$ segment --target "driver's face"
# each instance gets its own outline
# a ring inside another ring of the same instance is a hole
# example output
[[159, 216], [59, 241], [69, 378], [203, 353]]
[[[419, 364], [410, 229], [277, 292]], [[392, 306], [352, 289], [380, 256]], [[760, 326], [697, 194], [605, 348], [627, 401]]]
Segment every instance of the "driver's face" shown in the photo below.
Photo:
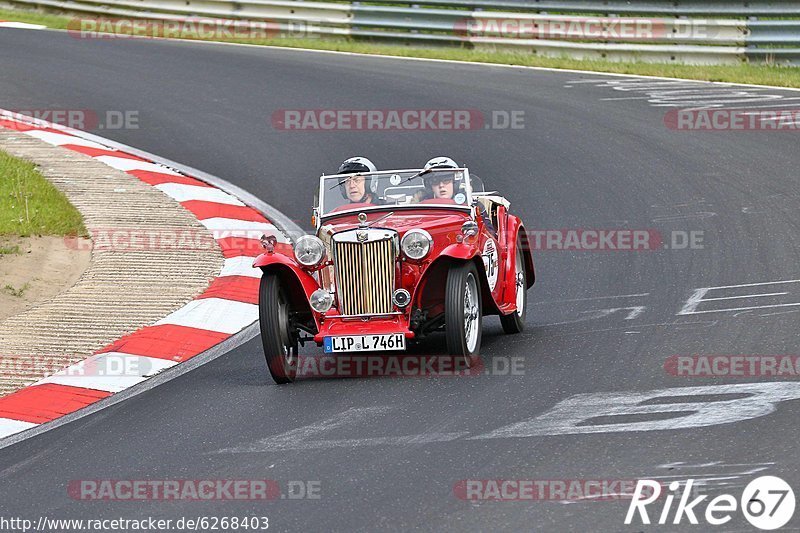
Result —
[[359, 202], [364, 197], [365, 191], [365, 177], [360, 176], [349, 177], [345, 184], [345, 188], [347, 196], [350, 202]]
[[433, 190], [434, 198], [452, 199], [454, 194], [454, 188], [453, 179], [447, 179], [440, 182], [433, 184]]

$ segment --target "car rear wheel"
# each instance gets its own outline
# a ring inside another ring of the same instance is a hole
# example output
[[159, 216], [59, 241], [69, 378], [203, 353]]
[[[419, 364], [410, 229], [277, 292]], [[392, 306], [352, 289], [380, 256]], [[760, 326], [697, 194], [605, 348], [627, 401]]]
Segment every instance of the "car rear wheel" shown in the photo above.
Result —
[[451, 355], [464, 357], [464, 361], [469, 368], [477, 357], [481, 345], [482, 324], [482, 305], [478, 272], [473, 262], [450, 266], [447, 277], [445, 299], [445, 330], [448, 353]]
[[526, 314], [527, 292], [527, 282], [525, 265], [521, 239], [518, 238], [516, 244], [515, 271], [516, 306], [517, 310], [512, 314], [500, 316], [501, 324], [505, 333], [510, 334], [521, 333], [524, 329], [525, 318]]
[[272, 377], [277, 384], [284, 384], [294, 381], [297, 369], [297, 338], [290, 326], [290, 307], [285, 291], [281, 286], [280, 279], [274, 274], [264, 274], [260, 281], [259, 302], [259, 319], [262, 343], [268, 368]]

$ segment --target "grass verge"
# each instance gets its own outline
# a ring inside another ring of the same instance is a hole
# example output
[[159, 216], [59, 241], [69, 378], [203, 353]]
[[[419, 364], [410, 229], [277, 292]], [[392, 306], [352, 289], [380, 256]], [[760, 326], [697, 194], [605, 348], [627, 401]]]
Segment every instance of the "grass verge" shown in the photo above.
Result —
[[[409, 57], [543, 67], [561, 69], [569, 69], [626, 74], [660, 76], [700, 80], [791, 87], [800, 87], [800, 67], [793, 67], [747, 64], [736, 65], [700, 66], [677, 64], [649, 63], [626, 63], [596, 60], [577, 60], [566, 57], [560, 58], [543, 57], [524, 52], [480, 50], [462, 48], [436, 47], [429, 48], [412, 46], [381, 44], [347, 39], [295, 39], [291, 38], [251, 39], [221, 38], [216, 41], [275, 46]], [[65, 29], [74, 17], [16, 9], [0, 9], [0, 19], [38, 24], [57, 29]], [[188, 33], [185, 38], [192, 40], [209, 40]], [[85, 18], [96, 18], [90, 14]]]
[[[0, 236], [14, 236], [27, 237], [33, 235], [72, 236], [86, 236], [87, 232], [80, 214], [68, 201], [65, 195], [42, 176], [33, 164], [14, 157], [0, 150]], [[2, 253], [14, 253], [11, 249]]]
[[9, 284], [6, 284], [3, 289], [7, 293], [14, 297], [19, 298], [23, 297], [25, 293], [30, 287], [30, 283], [25, 283], [22, 287], [16, 288]]

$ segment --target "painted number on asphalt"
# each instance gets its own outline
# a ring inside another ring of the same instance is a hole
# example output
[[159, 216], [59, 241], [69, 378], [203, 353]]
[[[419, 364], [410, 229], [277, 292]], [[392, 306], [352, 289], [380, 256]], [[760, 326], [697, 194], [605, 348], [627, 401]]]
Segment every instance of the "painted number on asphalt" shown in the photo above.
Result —
[[775, 411], [777, 403], [788, 400], [800, 399], [800, 382], [767, 382], [693, 387], [670, 388], [661, 390], [581, 394], [561, 402], [549, 411], [535, 418], [503, 427], [471, 439], [481, 439], [598, 433], [686, 429], [732, 423], [767, 415]]

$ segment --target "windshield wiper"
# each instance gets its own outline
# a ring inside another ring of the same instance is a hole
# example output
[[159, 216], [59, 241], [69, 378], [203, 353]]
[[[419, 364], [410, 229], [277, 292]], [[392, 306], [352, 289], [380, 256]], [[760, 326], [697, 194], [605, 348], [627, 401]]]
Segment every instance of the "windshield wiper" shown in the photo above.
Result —
[[360, 174], [352, 174], [350, 175], [329, 188], [329, 190], [332, 190], [342, 185], [350, 179], [354, 177], [358, 177], [362, 175]]
[[389, 212], [389, 213], [374, 220], [365, 225], [367, 226], [365, 227], [370, 227], [379, 222], [393, 215], [395, 213], [393, 212]]
[[411, 176], [400, 182], [397, 186], [401, 185], [410, 181], [416, 178], [424, 175], [433, 171], [434, 170], [433, 166], [432, 168], [426, 169], [423, 170]]

